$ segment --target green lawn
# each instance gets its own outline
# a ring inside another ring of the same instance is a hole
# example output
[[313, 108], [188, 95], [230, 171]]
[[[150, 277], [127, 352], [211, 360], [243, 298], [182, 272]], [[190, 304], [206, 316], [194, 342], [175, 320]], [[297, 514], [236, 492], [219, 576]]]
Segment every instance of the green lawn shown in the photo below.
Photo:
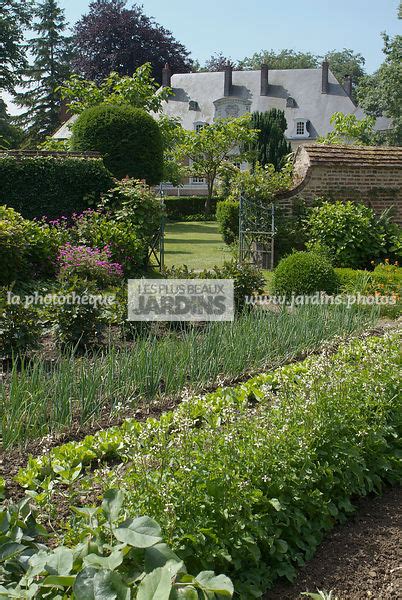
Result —
[[213, 221], [209, 222], [176, 222], [167, 224], [165, 234], [165, 265], [168, 267], [186, 265], [191, 269], [200, 270], [222, 264], [226, 260], [231, 259], [231, 253], [227, 246], [223, 242], [222, 237], [218, 230], [217, 223]]
[[[229, 248], [225, 245], [219, 232], [216, 222], [213, 221], [209, 222], [176, 222], [167, 224], [165, 232], [165, 263], [166, 267], [186, 265], [190, 268], [196, 270], [201, 270], [222, 264], [226, 260], [230, 260], [233, 256]], [[265, 292], [269, 293], [272, 279], [272, 273], [264, 270], [263, 272], [267, 283]]]

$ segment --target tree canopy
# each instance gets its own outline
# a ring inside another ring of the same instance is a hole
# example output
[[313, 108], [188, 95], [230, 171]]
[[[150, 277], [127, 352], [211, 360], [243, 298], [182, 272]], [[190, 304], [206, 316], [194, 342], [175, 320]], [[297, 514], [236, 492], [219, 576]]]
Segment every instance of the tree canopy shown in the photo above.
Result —
[[392, 119], [392, 130], [387, 133], [386, 138], [387, 143], [398, 145], [402, 145], [402, 106], [401, 102], [402, 92], [402, 35], [397, 35], [392, 38], [384, 33], [383, 35], [385, 60], [378, 70], [372, 75], [367, 75], [361, 80], [357, 90], [357, 96], [359, 104], [369, 115], [378, 116], [383, 115]]
[[121, 75], [132, 75], [137, 68], [145, 63], [150, 63], [155, 77], [160, 81], [163, 66], [168, 62], [174, 72], [186, 72], [191, 70], [191, 62], [188, 50], [174, 38], [172, 33], [157, 23], [145, 14], [141, 5], [133, 4], [130, 9], [127, 5], [127, 0], [95, 0], [89, 4], [89, 12], [76, 23], [74, 30], [74, 36], [75, 58], [73, 62], [76, 71], [87, 79], [100, 81], [114, 71]]
[[250, 57], [246, 57], [242, 60], [239, 61], [238, 66], [243, 69], [247, 69], [256, 70], [260, 68], [261, 64], [266, 64], [272, 69], [284, 69], [307, 68], [317, 68], [319, 65], [320, 57], [309, 52], [298, 52], [291, 49], [284, 49], [276, 53], [274, 50], [263, 50], [254, 54]]
[[58, 89], [68, 75], [70, 68], [70, 40], [64, 33], [67, 27], [63, 11], [58, 5], [57, 0], [43, 0], [36, 7], [34, 14], [37, 19], [32, 28], [38, 35], [28, 41], [28, 48], [33, 58], [33, 63], [25, 68], [23, 72], [24, 78], [20, 85], [27, 90], [16, 94], [15, 101], [19, 106], [26, 109], [18, 118], [18, 122], [25, 126], [29, 139], [39, 140], [54, 132], [60, 122], [60, 93]]
[[257, 132], [250, 128], [250, 114], [234, 119], [220, 119], [209, 125], [205, 125], [200, 131], [187, 130], [182, 132], [182, 138], [176, 149], [176, 158], [179, 162], [186, 159], [190, 160], [190, 175], [205, 178], [208, 190], [208, 195], [205, 206], [207, 214], [210, 209], [210, 204], [216, 179], [223, 165], [228, 162], [237, 162], [242, 160], [243, 149], [250, 146], [255, 138]]
[[32, 0], [2, 0], [1, 4], [0, 19], [0, 90], [5, 90], [13, 94], [16, 85], [20, 79], [20, 71], [26, 67], [26, 54], [23, 42], [24, 38], [24, 29], [29, 26], [32, 10]]
[[159, 86], [152, 74], [152, 67], [149, 62], [136, 69], [132, 76], [120, 76], [117, 72], [113, 72], [99, 82], [88, 80], [78, 75], [72, 75], [68, 81], [61, 87], [61, 95], [67, 102], [70, 112], [74, 114], [80, 114], [83, 110], [100, 104], [129, 105], [136, 108], [141, 108], [147, 111], [160, 112], [163, 101], [167, 99], [171, 93], [171, 89], [166, 87], [159, 90]]

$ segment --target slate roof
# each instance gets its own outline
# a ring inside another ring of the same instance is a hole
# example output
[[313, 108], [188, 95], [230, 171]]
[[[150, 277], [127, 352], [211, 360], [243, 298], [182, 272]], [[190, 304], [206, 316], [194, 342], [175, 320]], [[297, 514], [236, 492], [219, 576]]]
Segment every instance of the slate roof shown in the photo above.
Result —
[[[355, 114], [359, 119], [364, 116], [363, 111], [355, 105], [330, 70], [328, 94], [322, 94], [322, 69], [312, 69], [269, 70], [268, 85], [268, 96], [261, 96], [261, 70], [249, 71], [233, 71], [233, 86], [231, 96], [224, 100], [238, 99], [250, 102], [250, 111], [264, 112], [274, 108], [283, 110], [288, 123], [287, 137], [293, 140], [294, 124], [295, 119], [309, 119], [310, 140], [325, 134], [332, 130], [329, 121], [334, 112], [338, 111], [349, 114]], [[215, 102], [224, 97], [224, 72], [173, 74], [171, 82], [174, 94], [164, 105], [163, 113], [180, 117], [184, 129], [193, 129], [196, 121], [211, 123], [215, 116]], [[289, 96], [297, 102], [295, 108], [286, 106]], [[189, 101], [197, 102], [199, 110], [189, 110]], [[382, 119], [378, 124], [380, 128], [387, 128], [390, 121]]]
[[[212, 123], [216, 115], [216, 110], [222, 102], [226, 105], [232, 101], [242, 106], [241, 115], [246, 107], [252, 112], [257, 111], [264, 112], [274, 108], [284, 110], [288, 125], [286, 136], [290, 139], [303, 139], [292, 136], [295, 132], [295, 119], [305, 119], [309, 121], [310, 140], [325, 135], [332, 130], [329, 121], [334, 112], [339, 111], [348, 114], [355, 114], [359, 119], [365, 116], [363, 111], [355, 105], [330, 70], [328, 94], [322, 94], [322, 68], [313, 69], [269, 70], [268, 83], [268, 95], [261, 96], [261, 71], [233, 71], [233, 83], [231, 96], [224, 98], [224, 72], [205, 72], [173, 74], [171, 82], [174, 94], [168, 101], [163, 103], [163, 114], [179, 117], [185, 129], [194, 129], [195, 122]], [[65, 139], [71, 136], [69, 127], [76, 119], [75, 115], [52, 136], [58, 139]], [[389, 128], [389, 120], [381, 118], [377, 120], [377, 129], [383, 130]], [[295, 107], [287, 106], [288, 97], [295, 99]], [[190, 101], [196, 109], [190, 111]]]

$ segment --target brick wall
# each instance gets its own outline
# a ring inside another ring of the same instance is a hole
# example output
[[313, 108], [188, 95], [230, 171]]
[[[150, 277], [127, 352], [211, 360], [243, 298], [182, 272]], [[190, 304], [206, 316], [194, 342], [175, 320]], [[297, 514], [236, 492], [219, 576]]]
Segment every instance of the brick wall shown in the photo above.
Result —
[[286, 206], [296, 196], [300, 196], [308, 202], [317, 197], [325, 197], [335, 200], [350, 200], [364, 203], [380, 213], [385, 209], [392, 206], [394, 211], [394, 221], [402, 226], [402, 169], [397, 166], [385, 166], [338, 164], [321, 162], [321, 164], [310, 164], [298, 169], [298, 165], [294, 164], [296, 175], [299, 179], [298, 185], [289, 192], [279, 195], [279, 203]]

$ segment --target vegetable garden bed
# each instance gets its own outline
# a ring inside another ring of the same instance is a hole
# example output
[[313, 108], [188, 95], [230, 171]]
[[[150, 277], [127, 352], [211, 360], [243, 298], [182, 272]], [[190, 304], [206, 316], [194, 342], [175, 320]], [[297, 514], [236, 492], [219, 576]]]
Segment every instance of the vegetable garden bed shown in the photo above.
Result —
[[208, 567], [233, 577], [237, 593], [244, 599], [256, 598], [280, 576], [292, 579], [300, 566], [313, 555], [326, 532], [353, 512], [352, 499], [382, 488], [384, 482], [395, 483], [401, 479], [401, 465], [398, 457], [400, 428], [400, 337], [395, 333], [383, 337], [352, 341], [331, 355], [325, 353], [256, 377], [235, 388], [223, 388], [204, 397], [190, 399], [158, 420], [150, 419], [143, 424], [130, 419], [120, 427], [100, 432], [82, 441], [55, 448], [42, 457], [30, 460], [28, 466], [18, 476], [19, 483], [31, 489], [41, 505], [42, 515], [60, 533], [64, 531], [64, 543], [73, 544], [80, 540], [86, 529], [80, 516], [60, 520], [60, 506], [95, 503], [111, 487], [125, 490], [127, 508], [131, 514], [148, 514], [159, 521], [165, 538], [193, 572]]

